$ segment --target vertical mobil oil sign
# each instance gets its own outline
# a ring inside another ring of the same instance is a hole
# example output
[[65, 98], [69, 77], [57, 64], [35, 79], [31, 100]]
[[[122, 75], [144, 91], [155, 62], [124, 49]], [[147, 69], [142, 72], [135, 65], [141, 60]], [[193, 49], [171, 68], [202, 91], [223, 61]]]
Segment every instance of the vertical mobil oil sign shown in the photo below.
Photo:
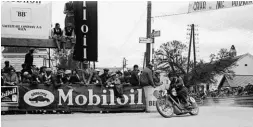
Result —
[[97, 35], [98, 37], [97, 30], [98, 32], [97, 17], [97, 2], [95, 1], [85, 1], [87, 2], [81, 1], [75, 1], [73, 2], [74, 10], [75, 26], [76, 40], [76, 44], [74, 50], [73, 59], [80, 61], [85, 61], [83, 60], [92, 61], [97, 61], [98, 55], [98, 47], [97, 49], [98, 44], [98, 40]]

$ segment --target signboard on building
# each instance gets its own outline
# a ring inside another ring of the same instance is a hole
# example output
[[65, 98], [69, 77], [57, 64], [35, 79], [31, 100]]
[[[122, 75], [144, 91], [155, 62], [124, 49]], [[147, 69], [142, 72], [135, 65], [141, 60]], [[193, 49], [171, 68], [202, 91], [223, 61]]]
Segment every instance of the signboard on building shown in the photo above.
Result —
[[226, 8], [237, 7], [242, 6], [249, 5], [253, 4], [253, 1], [192, 1], [191, 3], [190, 1], [189, 8], [189, 13], [196, 12], [204, 11], [215, 10]]
[[74, 8], [74, 12], [76, 33], [76, 43], [73, 56], [74, 59], [80, 61], [85, 61], [83, 60], [92, 61], [97, 61], [98, 55], [98, 40], [97, 36], [98, 36], [97, 30], [98, 32], [97, 19], [97, 2], [95, 1], [85, 1], [87, 2], [79, 1], [74, 1], [73, 4]]
[[1, 36], [7, 38], [18, 38], [39, 39], [48, 39], [50, 35], [51, 23], [52, 16], [51, 15], [51, 2], [31, 1], [3, 1], [1, 4]]

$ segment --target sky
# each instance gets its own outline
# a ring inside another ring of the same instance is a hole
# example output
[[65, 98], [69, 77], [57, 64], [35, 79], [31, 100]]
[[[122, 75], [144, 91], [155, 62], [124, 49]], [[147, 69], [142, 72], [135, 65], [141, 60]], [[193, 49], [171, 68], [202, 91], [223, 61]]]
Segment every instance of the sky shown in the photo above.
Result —
[[[247, 5], [249, 6], [238, 7], [219, 10], [200, 12], [181, 15], [158, 18], [152, 18], [152, 29], [160, 30], [162, 36], [155, 38], [155, 50], [162, 44], [174, 40], [180, 41], [188, 45], [189, 40], [187, 36], [188, 31], [187, 30], [189, 24], [196, 24], [198, 36], [197, 43], [197, 60], [203, 59], [208, 62], [210, 53], [217, 53], [222, 48], [230, 49], [231, 45], [235, 45], [238, 55], [248, 53], [253, 54], [253, 18], [252, 14], [253, 10], [253, 5]], [[95, 66], [102, 67], [121, 67], [124, 56], [127, 60], [127, 66], [131, 67], [135, 64], [142, 66], [143, 64], [144, 54], [146, 46], [143, 44], [139, 43], [139, 37], [146, 37], [147, 2], [143, 1], [135, 2], [136, 1], [120, 2], [98, 1], [98, 61]], [[177, 2], [170, 1], [166, 2], [152, 2], [152, 16], [157, 16], [167, 14], [173, 14], [184, 13], [188, 11], [189, 2], [185, 1], [179, 1]], [[63, 13], [64, 3], [67, 1], [54, 1], [52, 7], [52, 23], [60, 22], [62, 29], [64, 26], [65, 15]]]

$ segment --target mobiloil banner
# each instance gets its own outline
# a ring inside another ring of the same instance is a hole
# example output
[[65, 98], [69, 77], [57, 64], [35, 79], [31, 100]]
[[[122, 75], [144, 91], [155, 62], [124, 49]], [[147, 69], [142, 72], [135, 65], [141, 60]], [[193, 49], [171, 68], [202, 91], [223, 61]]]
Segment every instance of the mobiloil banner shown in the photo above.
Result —
[[18, 87], [16, 86], [1, 86], [1, 102], [4, 103], [18, 103]]
[[125, 86], [123, 88], [123, 98], [117, 98], [114, 93], [114, 89], [102, 89], [100, 85], [93, 85], [81, 86], [77, 85], [71, 86], [62, 86], [56, 89], [54, 86], [46, 86], [42, 84], [37, 86], [33, 86], [22, 84], [19, 89], [20, 95], [19, 99], [20, 101], [19, 105], [21, 110], [36, 110], [40, 109], [49, 110], [60, 110], [83, 111], [104, 111], [102, 110], [111, 111], [122, 111], [141, 110], [145, 110], [145, 100], [144, 93], [143, 89], [139, 87]]
[[253, 3], [253, 1], [192, 1], [191, 3], [190, 1], [189, 8], [188, 12], [190, 13], [195, 12], [205, 11], [214, 10], [215, 10], [227, 8], [243, 6], [248, 5], [252, 5]]
[[1, 35], [2, 37], [11, 38], [20, 38], [39, 39], [48, 39], [50, 35], [51, 23], [52, 16], [51, 11], [51, 2], [31, 1], [5, 1], [1, 2]]

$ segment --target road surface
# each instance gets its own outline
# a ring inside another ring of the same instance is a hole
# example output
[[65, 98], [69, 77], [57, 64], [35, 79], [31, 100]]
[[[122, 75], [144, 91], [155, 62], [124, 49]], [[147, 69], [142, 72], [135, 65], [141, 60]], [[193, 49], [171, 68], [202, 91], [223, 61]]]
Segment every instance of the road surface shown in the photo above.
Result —
[[65, 114], [47, 114], [41, 115], [37, 114], [17, 115], [2, 115], [2, 127], [253, 127], [253, 108], [248, 108], [226, 107], [201, 107], [199, 115], [195, 116], [186, 115], [171, 117], [173, 118], [166, 119], [162, 117], [157, 113], [118, 113], [98, 114], [100, 113], [92, 114], [85, 113]]

